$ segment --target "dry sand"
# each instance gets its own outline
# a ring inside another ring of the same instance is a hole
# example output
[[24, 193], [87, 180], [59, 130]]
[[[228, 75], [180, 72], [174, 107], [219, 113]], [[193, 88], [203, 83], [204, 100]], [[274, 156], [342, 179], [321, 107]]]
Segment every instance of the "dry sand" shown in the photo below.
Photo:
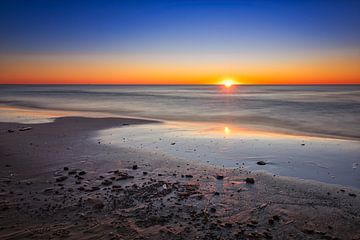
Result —
[[130, 124], [147, 124], [146, 120], [111, 118], [94, 119], [88, 118], [67, 117], [57, 119], [52, 123], [26, 125], [14, 123], [0, 123], [0, 239], [212, 239], [360, 239], [360, 190], [263, 174], [247, 172], [241, 169], [225, 169], [207, 166], [188, 161], [177, 161], [161, 155], [113, 147], [110, 143], [92, 141], [95, 131]]

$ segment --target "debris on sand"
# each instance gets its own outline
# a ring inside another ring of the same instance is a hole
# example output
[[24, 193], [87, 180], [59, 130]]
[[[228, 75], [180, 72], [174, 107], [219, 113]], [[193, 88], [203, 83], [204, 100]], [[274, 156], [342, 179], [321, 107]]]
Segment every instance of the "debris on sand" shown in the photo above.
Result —
[[259, 161], [258, 160], [257, 165], [266, 165], [267, 163], [263, 161]]
[[246, 178], [245, 181], [247, 184], [254, 184], [255, 182], [254, 178]]
[[61, 176], [56, 178], [56, 182], [61, 182], [67, 179], [69, 177], [65, 176]]
[[27, 131], [32, 129], [32, 127], [22, 127], [24, 128], [20, 128], [19, 131]]
[[106, 180], [103, 180], [101, 184], [107, 186], [111, 185], [112, 183], [112, 181], [108, 179], [104, 179]]
[[356, 194], [352, 193], [347, 194], [352, 197], [356, 197]]

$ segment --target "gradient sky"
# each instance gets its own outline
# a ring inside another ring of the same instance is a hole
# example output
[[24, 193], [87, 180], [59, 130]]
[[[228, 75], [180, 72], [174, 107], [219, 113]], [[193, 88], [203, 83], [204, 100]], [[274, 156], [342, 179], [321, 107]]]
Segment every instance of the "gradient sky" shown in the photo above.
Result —
[[199, 1], [149, 1], [99, 1], [89, 0], [85, 1], [67, 0], [56, 1], [24, 0], [1, 0], [0, 8], [0, 83], [67, 83], [186, 84], [216, 83], [225, 78], [232, 78], [240, 83], [261, 84], [360, 83], [360, 1], [318, 1], [314, 0], [304, 1]]

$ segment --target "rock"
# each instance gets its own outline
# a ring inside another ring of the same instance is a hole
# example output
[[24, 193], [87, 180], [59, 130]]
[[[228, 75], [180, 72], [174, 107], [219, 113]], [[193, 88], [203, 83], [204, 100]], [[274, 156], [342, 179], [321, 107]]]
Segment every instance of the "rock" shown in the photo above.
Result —
[[61, 176], [56, 178], [56, 182], [61, 182], [67, 179], [69, 177], [65, 176]]
[[20, 128], [19, 131], [27, 131], [32, 129], [32, 127], [22, 127], [24, 128]]
[[246, 178], [245, 181], [247, 184], [254, 184], [255, 182], [254, 178]]
[[12, 129], [8, 129], [8, 133], [11, 133], [15, 131]]
[[184, 176], [187, 178], [193, 178], [193, 176], [189, 174]]
[[223, 180], [224, 176], [220, 175], [217, 175], [216, 178], [218, 180]]
[[277, 215], [275, 215], [272, 217], [275, 221], [279, 221], [280, 219], [281, 218]]
[[221, 194], [218, 192], [214, 192], [214, 196], [215, 195], [217, 196]]
[[97, 186], [92, 186], [91, 190], [92, 188], [92, 191], [96, 191], [101, 189]]
[[213, 207], [212, 206], [209, 210], [211, 213], [215, 213], [216, 211], [217, 210]]
[[177, 143], [173, 142], [172, 141], [171, 145], [175, 145]]
[[266, 165], [267, 163], [263, 161], [259, 161], [258, 160], [257, 165]]
[[138, 166], [137, 165], [133, 165], [132, 168], [134, 170], [138, 169]]
[[145, 171], [144, 170], [143, 175], [147, 175], [149, 173]]
[[104, 182], [103, 180], [101, 184], [107, 186], [111, 185], [112, 183], [112, 181], [107, 179], [104, 180]]
[[78, 173], [77, 172], [77, 170], [71, 170], [67, 173], [71, 175]]
[[349, 193], [348, 195], [352, 197], [356, 197], [357, 195], [353, 193]]
[[64, 171], [68, 171], [70, 169], [68, 167], [64, 167], [63, 169]]
[[128, 175], [128, 174], [124, 172], [119, 172], [119, 171], [115, 174], [119, 177], [116, 178], [117, 181], [122, 180], [129, 179], [127, 178], [131, 178], [133, 177]]
[[85, 175], [87, 173], [85, 171], [81, 171], [77, 174], [80, 175]]

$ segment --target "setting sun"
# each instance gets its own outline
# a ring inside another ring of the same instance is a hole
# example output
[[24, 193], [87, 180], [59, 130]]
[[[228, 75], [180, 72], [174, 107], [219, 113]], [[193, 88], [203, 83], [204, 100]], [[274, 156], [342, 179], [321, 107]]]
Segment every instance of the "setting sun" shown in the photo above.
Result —
[[229, 88], [233, 85], [237, 83], [233, 80], [231, 79], [227, 79], [223, 81], [222, 80], [222, 84], [226, 87]]

